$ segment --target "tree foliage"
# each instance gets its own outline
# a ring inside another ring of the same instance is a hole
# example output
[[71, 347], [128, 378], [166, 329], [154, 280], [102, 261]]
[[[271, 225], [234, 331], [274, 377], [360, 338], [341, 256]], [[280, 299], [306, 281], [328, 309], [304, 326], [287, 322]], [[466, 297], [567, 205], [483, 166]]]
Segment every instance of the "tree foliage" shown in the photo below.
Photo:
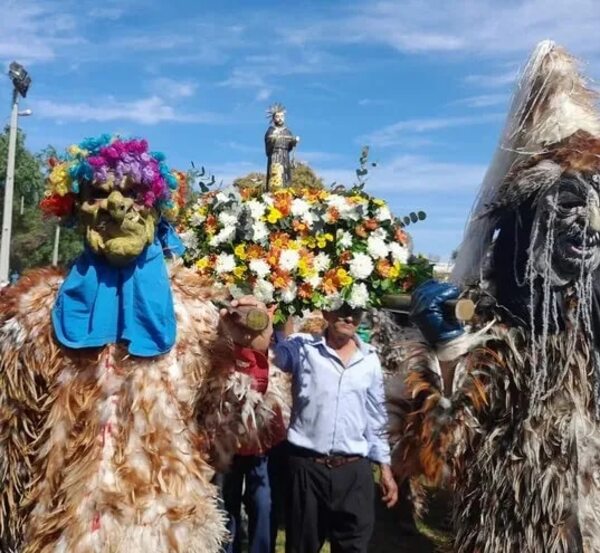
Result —
[[[312, 168], [307, 164], [297, 161], [292, 170], [291, 187], [296, 188], [323, 188], [324, 184], [322, 178], [318, 176]], [[258, 187], [264, 189], [266, 184], [266, 174], [259, 172], [252, 172], [244, 176], [238, 178], [232, 183], [239, 188], [254, 188]]]
[[[22, 273], [26, 269], [51, 264], [57, 219], [45, 217], [38, 206], [44, 192], [44, 168], [48, 157], [54, 153], [54, 149], [49, 147], [36, 156], [28, 150], [25, 145], [26, 135], [18, 130], [15, 163], [15, 187], [13, 209], [10, 261], [10, 272]], [[82, 238], [75, 229], [63, 228], [61, 232], [59, 246], [59, 265], [67, 266], [82, 250]], [[0, 135], [0, 182], [2, 185], [1, 204], [3, 207], [4, 189], [7, 168], [8, 148], [8, 128]], [[24, 200], [24, 211], [20, 212], [21, 196]]]

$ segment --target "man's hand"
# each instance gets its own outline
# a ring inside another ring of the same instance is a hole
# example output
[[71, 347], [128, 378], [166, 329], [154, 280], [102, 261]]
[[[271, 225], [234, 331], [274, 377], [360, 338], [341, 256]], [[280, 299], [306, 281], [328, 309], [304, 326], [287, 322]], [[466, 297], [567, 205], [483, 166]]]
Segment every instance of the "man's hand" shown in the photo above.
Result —
[[398, 497], [398, 488], [390, 467], [387, 463], [380, 466], [380, 479], [379, 483], [382, 491], [382, 499], [388, 508], [392, 507], [397, 503]]
[[260, 309], [269, 313], [269, 324], [263, 331], [257, 332], [247, 327], [241, 323], [240, 314], [235, 311], [231, 312], [226, 309], [221, 309], [220, 314], [222, 323], [229, 332], [234, 342], [241, 346], [251, 348], [258, 351], [265, 352], [268, 350], [273, 331], [272, 322], [272, 317], [275, 307], [268, 308], [253, 296], [247, 295], [231, 301], [231, 306], [240, 310], [249, 309]]

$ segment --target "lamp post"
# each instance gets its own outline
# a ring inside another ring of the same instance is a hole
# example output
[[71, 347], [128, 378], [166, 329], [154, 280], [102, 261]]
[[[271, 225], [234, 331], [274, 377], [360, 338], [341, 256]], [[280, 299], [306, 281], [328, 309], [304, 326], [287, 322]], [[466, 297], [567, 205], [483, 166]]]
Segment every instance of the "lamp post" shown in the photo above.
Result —
[[9, 282], [10, 242], [11, 238], [14, 186], [14, 177], [16, 153], [16, 146], [18, 115], [18, 106], [19, 96], [26, 97], [27, 91], [31, 83], [31, 79], [24, 67], [15, 62], [11, 62], [8, 73], [13, 85], [12, 109], [10, 123], [7, 169], [4, 198], [2, 229], [0, 244], [0, 287], [6, 286]]

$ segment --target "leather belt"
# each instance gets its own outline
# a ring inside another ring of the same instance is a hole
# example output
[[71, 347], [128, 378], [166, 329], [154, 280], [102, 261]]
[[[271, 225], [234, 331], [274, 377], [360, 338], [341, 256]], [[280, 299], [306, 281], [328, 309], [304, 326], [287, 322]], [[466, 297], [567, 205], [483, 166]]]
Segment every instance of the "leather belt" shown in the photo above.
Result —
[[337, 468], [352, 462], [358, 461], [364, 457], [357, 455], [331, 455], [327, 456], [312, 457], [313, 461], [319, 464], [325, 465], [328, 468]]

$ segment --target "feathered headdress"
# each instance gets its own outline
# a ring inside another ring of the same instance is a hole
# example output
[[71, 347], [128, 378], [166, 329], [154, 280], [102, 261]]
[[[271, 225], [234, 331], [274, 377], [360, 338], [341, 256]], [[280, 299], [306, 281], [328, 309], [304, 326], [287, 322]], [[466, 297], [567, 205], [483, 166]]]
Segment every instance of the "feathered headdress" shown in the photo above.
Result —
[[496, 221], [494, 214], [502, 207], [516, 206], [543, 188], [555, 182], [562, 172], [563, 167], [555, 163], [538, 163], [545, 158], [550, 159], [570, 140], [580, 141], [590, 137], [600, 137], [600, 117], [595, 105], [596, 94], [587, 86], [586, 79], [579, 73], [576, 60], [563, 49], [551, 41], [542, 41], [536, 48], [521, 74], [503, 132], [493, 160], [485, 176], [469, 220], [463, 241], [459, 249], [452, 279], [459, 284], [470, 284], [481, 280], [486, 257], [493, 239]]
[[286, 109], [284, 105], [278, 102], [273, 104], [267, 109], [266, 113], [266, 117], [268, 118], [272, 118], [275, 114], [280, 113], [286, 114]]

